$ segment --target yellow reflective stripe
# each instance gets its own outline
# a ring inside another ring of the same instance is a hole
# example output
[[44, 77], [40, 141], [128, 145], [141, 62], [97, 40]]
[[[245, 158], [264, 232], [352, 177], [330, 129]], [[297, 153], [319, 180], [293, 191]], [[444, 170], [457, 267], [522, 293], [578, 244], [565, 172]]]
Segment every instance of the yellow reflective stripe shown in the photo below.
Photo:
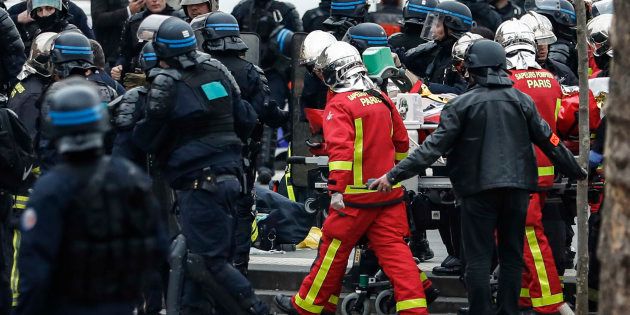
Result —
[[[285, 174], [285, 181], [287, 192], [287, 196], [290, 200], [295, 202], [296, 200], [294, 190], [290, 180], [291, 176], [291, 165], [287, 163], [287, 166]], [[288, 157], [292, 156], [291, 154], [291, 150], [290, 145], [287, 152]]]
[[395, 155], [395, 160], [398, 161], [405, 159], [408, 155], [408, 153], [406, 152], [401, 153], [397, 152]]
[[531, 302], [533, 307], [542, 307], [546, 306], [553, 305], [564, 302], [564, 298], [563, 293], [559, 293], [554, 295], [549, 296], [545, 296], [538, 298], [531, 298]]
[[315, 305], [314, 302], [333, 262], [337, 252], [341, 244], [341, 241], [337, 239], [333, 239], [326, 252], [319, 269], [307, 294], [305, 299], [300, 298], [299, 293], [295, 296], [295, 304], [307, 311], [319, 314], [323, 310], [323, 306]]
[[339, 301], [339, 297], [335, 295], [331, 295], [328, 301], [328, 303], [335, 305], [337, 305]]
[[41, 174], [41, 170], [40, 167], [35, 167], [32, 171], [33, 174], [35, 175], [39, 175]]
[[420, 278], [423, 283], [424, 281], [428, 280], [428, 278], [425, 272], [423, 271], [421, 271], [420, 274]]
[[556, 121], [557, 121], [559, 113], [562, 107], [562, 103], [561, 99], [557, 99], [556, 101], [555, 116], [554, 114], [555, 120]]
[[413, 299], [400, 301], [396, 303], [396, 311], [399, 312], [410, 309], [415, 308], [426, 308], [427, 306], [426, 299], [422, 298], [417, 298], [419, 299]]
[[[359, 194], [374, 193], [379, 192], [376, 190], [372, 190], [361, 188], [353, 188], [352, 186], [348, 185], [345, 190], [344, 193], [345, 194]], [[393, 186], [391, 187], [394, 188], [398, 188], [403, 186], [400, 183]], [[365, 187], [365, 185], [362, 185], [362, 187]]]
[[541, 289], [541, 293], [542, 297], [551, 297], [551, 291], [547, 275], [543, 257], [541, 252], [535, 232], [534, 227], [526, 226], [526, 237], [530, 250], [532, 254], [535, 267]]
[[29, 199], [29, 197], [27, 196], [15, 195], [15, 203], [13, 207], [15, 209], [19, 209], [21, 210], [26, 209], [26, 205]]
[[354, 163], [353, 171], [354, 185], [359, 186], [364, 185], [362, 173], [363, 147], [363, 126], [361, 117], [354, 120], [355, 128], [354, 154]]
[[251, 241], [254, 242], [257, 240], [259, 233], [256, 219], [254, 217], [252, 224]]
[[528, 298], [530, 297], [529, 288], [521, 288], [520, 293], [520, 297], [524, 298]]
[[554, 174], [554, 166], [549, 166], [545, 167], [538, 167], [538, 176], [553, 176]]
[[353, 165], [352, 161], [336, 161], [332, 162], [329, 162], [329, 170], [332, 171], [348, 171], [352, 170]]
[[29, 198], [30, 197], [26, 196], [16, 195], [16, 201], [27, 202], [28, 202]]
[[19, 230], [14, 230], [13, 241], [13, 261], [12, 266], [10, 283], [11, 289], [13, 296], [12, 306], [17, 306], [18, 302], [19, 294], [19, 272], [17, 264], [18, 264], [18, 256], [20, 247], [21, 239], [21, 234]]

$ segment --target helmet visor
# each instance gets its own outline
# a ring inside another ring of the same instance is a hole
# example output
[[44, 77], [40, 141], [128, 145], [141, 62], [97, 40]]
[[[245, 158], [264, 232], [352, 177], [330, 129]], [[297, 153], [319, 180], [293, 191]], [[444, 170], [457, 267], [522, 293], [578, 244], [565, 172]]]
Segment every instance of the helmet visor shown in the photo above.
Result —
[[426, 40], [431, 40], [435, 39], [436, 32], [438, 29], [438, 25], [443, 22], [443, 17], [441, 17], [439, 13], [431, 12], [427, 16], [422, 30], [420, 34], [420, 37]]
[[137, 39], [144, 41], [153, 41], [155, 36], [163, 22], [172, 17], [161, 15], [153, 14], [143, 20], [138, 29], [137, 34]]
[[203, 30], [205, 28], [206, 24], [206, 21], [207, 17], [212, 13], [205, 13], [207, 14], [200, 15], [194, 18], [190, 23], [191, 28], [195, 31]]

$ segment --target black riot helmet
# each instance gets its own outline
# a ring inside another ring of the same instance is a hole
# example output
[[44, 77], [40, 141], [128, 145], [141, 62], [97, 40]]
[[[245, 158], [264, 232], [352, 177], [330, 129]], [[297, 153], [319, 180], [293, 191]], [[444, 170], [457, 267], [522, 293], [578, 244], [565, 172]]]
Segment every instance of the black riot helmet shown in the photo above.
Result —
[[140, 53], [139, 63], [143, 71], [147, 73], [152, 69], [158, 66], [159, 61], [152, 42], [147, 42], [143, 47]]
[[356, 48], [361, 55], [368, 47], [382, 47], [388, 45], [388, 37], [383, 27], [375, 23], [362, 23], [348, 29], [342, 41], [349, 43]]
[[407, 0], [403, 8], [403, 21], [405, 25], [410, 24], [423, 25], [425, 21], [428, 14], [434, 11], [439, 2], [438, 0]]
[[60, 78], [66, 78], [76, 70], [86, 70], [94, 67], [94, 55], [91, 46], [90, 40], [84, 35], [75, 31], [66, 31], [59, 34], [55, 39], [52, 46], [50, 61], [53, 63], [55, 74]]
[[442, 22], [445, 28], [451, 31], [451, 36], [458, 38], [462, 36], [466, 32], [470, 31], [474, 24], [471, 11], [467, 6], [459, 2], [450, 0], [441, 2], [437, 5], [433, 11], [428, 14], [422, 32], [421, 37], [431, 40], [434, 28], [436, 27], [437, 23]]
[[143, 20], [138, 29], [137, 36], [139, 40], [152, 41], [157, 57], [166, 61], [196, 51], [197, 45], [193, 30], [189, 24], [179, 18], [175, 17], [153, 14]]
[[104, 135], [109, 129], [106, 104], [101, 101], [96, 86], [88, 81], [80, 79], [69, 79], [61, 82], [61, 87], [46, 97], [44, 104], [49, 109], [46, 118], [47, 125], [50, 137], [55, 141], [60, 154], [78, 152], [102, 148]]
[[568, 0], [526, 0], [524, 6], [526, 11], [533, 11], [543, 15], [550, 19], [555, 25], [569, 27], [571, 28], [576, 27], [577, 23], [576, 15], [574, 7]]
[[203, 47], [207, 52], [218, 51], [225, 51], [229, 50], [236, 51], [245, 51], [249, 48], [240, 37], [240, 30], [238, 22], [235, 17], [228, 13], [218, 11], [199, 16], [192, 20], [190, 24], [194, 31], [200, 31], [204, 40]]
[[474, 42], [468, 49], [465, 55], [464, 62], [466, 69], [493, 68], [507, 69], [506, 53], [502, 45], [494, 41], [485, 39], [481, 39]]
[[335, 18], [343, 17], [355, 19], [360, 21], [364, 21], [368, 13], [369, 5], [366, 0], [332, 0], [330, 7], [330, 17]]

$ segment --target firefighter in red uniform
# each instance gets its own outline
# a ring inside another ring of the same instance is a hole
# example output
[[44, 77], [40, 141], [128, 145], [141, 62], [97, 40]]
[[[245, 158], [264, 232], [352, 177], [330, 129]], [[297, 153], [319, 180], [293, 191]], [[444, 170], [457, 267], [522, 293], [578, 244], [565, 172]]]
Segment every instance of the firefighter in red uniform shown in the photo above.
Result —
[[[554, 169], [553, 164], [549, 159], [539, 148], [535, 147], [538, 171], [538, 191], [531, 194], [526, 218], [524, 249], [524, 264], [520, 306], [532, 307], [537, 314], [569, 314], [573, 314], [569, 307], [564, 303], [563, 290], [550, 245], [544, 232], [542, 221], [542, 209], [545, 203], [547, 191], [552, 188], [554, 180]], [[552, 73], [540, 67], [536, 60], [536, 44], [534, 32], [525, 24], [518, 20], [514, 19], [505, 22], [498, 28], [495, 39], [506, 48], [507, 60], [507, 67], [510, 72], [510, 78], [514, 83], [513, 87], [530, 96], [534, 102], [540, 115], [549, 125], [555, 134], [557, 116], [561, 103], [562, 91], [560, 85]]]
[[383, 193], [367, 189], [367, 179], [378, 177], [405, 157], [409, 148], [408, 136], [402, 120], [389, 98], [381, 93], [367, 76], [367, 71], [357, 50], [348, 43], [338, 42], [326, 48], [317, 61], [318, 75], [335, 94], [328, 101], [324, 115], [324, 136], [329, 157], [329, 172], [328, 188], [331, 194], [331, 211], [323, 226], [319, 252], [309, 274], [304, 280], [298, 293], [293, 297], [278, 295], [275, 300], [280, 309], [290, 314], [334, 314], [342, 281], [350, 252], [362, 236], [366, 236], [381, 265], [393, 284], [398, 314], [427, 314], [426, 301], [419, 270], [404, 239], [409, 233], [402, 188], [399, 184], [391, 192]]

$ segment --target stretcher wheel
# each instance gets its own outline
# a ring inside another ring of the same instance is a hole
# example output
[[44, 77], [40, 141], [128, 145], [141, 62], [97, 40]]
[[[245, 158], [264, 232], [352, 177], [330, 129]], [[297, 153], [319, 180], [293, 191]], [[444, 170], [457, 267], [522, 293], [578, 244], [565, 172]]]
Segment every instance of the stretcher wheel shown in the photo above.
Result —
[[377, 296], [375, 303], [376, 311], [378, 315], [396, 315], [396, 303], [392, 289], [388, 289], [380, 292]]
[[341, 305], [341, 315], [370, 315], [370, 303], [369, 298], [366, 297], [363, 301], [362, 305], [356, 305], [359, 299], [359, 295], [356, 293], [351, 293], [344, 298]]

